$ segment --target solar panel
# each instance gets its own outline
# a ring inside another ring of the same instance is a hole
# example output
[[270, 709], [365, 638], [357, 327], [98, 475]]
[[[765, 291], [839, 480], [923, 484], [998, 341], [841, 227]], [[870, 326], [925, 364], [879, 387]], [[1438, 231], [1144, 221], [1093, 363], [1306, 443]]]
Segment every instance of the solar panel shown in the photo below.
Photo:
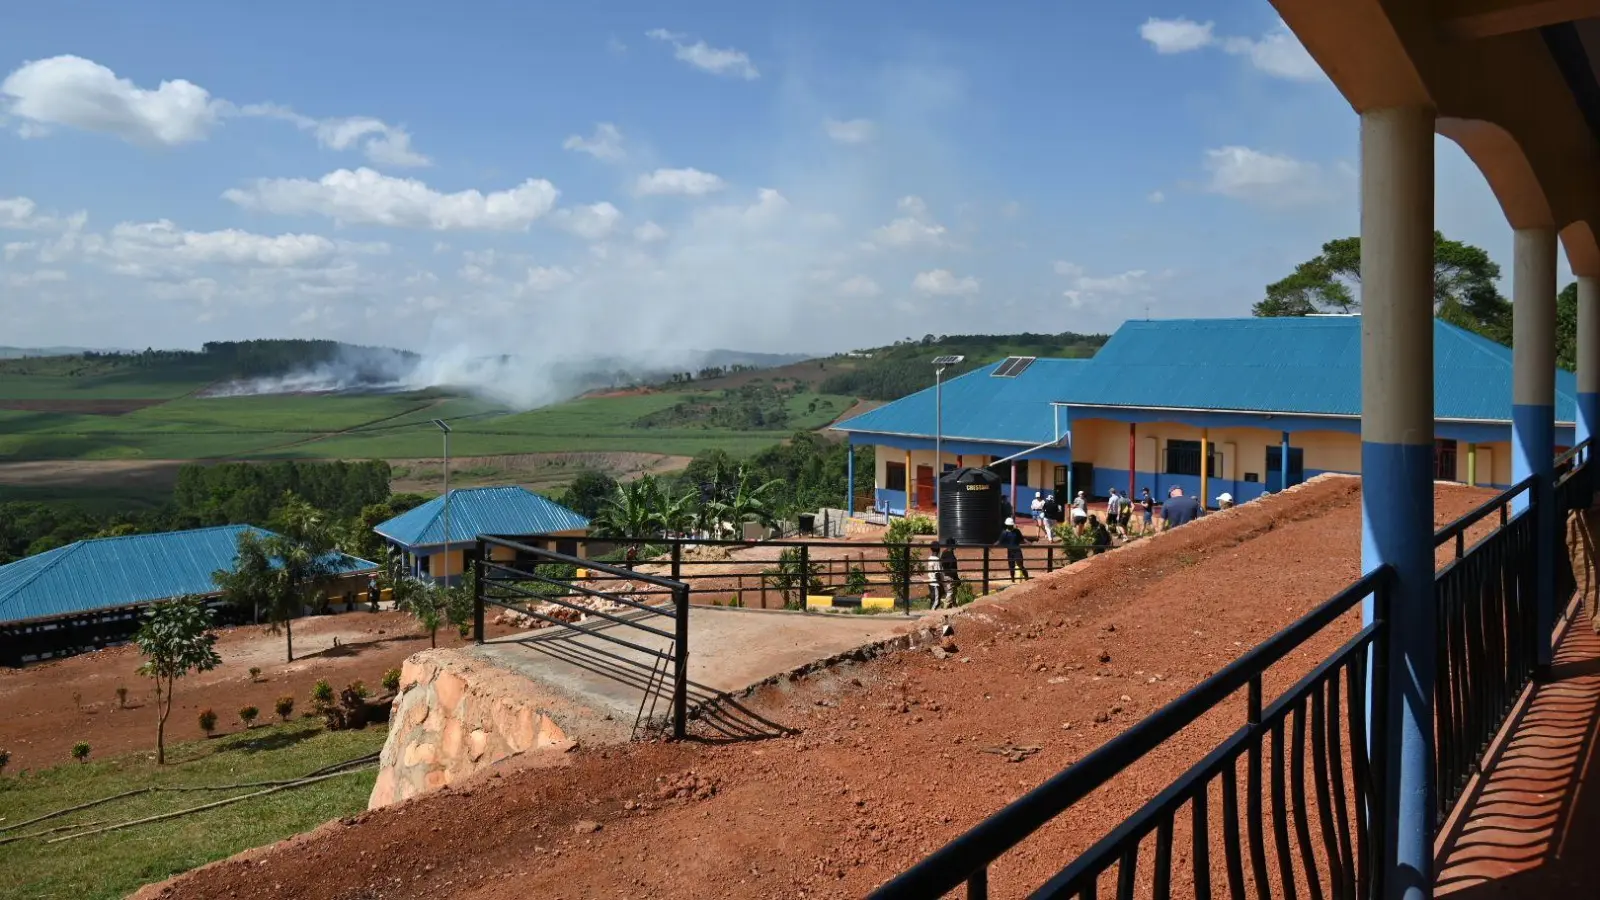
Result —
[[947, 356], [941, 356], [936, 358], [932, 361], [934, 365], [941, 366], [946, 366], [958, 364], [964, 361], [965, 357], [958, 355], [949, 355]]
[[992, 372], [993, 377], [1015, 377], [1023, 372], [1035, 361], [1037, 357], [1010, 357], [1003, 361], [1001, 365]]

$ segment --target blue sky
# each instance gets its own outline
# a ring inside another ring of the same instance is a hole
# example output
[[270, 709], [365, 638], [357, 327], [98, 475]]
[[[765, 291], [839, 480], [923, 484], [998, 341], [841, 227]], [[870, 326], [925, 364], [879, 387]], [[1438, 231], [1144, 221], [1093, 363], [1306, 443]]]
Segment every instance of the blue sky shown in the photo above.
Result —
[[[951, 0], [915, 4], [527, 3], [221, 4], [166, 0], [161, 4], [53, 3], [10, 12], [0, 43], [0, 344], [146, 347], [254, 337], [329, 337], [451, 354], [517, 351], [556, 357], [716, 346], [800, 352], [846, 349], [932, 332], [1111, 330], [1128, 317], [1245, 315], [1262, 290], [1329, 239], [1356, 231], [1356, 117], [1264, 2], [979, 5]], [[1509, 269], [1510, 234], [1487, 187], [1459, 150], [1439, 141], [1438, 224], [1449, 235], [1480, 244]]]

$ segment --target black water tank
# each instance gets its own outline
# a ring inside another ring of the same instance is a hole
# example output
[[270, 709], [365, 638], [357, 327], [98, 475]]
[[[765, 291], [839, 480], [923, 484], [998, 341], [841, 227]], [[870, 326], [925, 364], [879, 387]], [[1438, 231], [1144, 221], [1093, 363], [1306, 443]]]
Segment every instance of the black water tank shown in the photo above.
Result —
[[938, 533], [941, 539], [953, 538], [959, 543], [992, 544], [998, 539], [1003, 526], [1002, 501], [1002, 482], [1000, 476], [986, 469], [967, 467], [944, 474], [940, 480]]

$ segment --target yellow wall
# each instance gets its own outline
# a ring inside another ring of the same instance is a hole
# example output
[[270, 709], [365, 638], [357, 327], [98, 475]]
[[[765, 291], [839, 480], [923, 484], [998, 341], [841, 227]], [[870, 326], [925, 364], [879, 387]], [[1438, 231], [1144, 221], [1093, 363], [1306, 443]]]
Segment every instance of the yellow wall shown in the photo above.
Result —
[[[460, 545], [452, 545], [447, 561], [444, 551], [427, 554], [429, 577], [438, 578], [458, 575], [462, 573], [465, 562], [465, 552], [476, 545], [471, 543], [465, 543]], [[584, 557], [587, 550], [587, 543], [581, 539], [587, 536], [587, 532], [583, 530], [571, 530], [560, 532], [552, 532], [555, 536], [579, 539], [577, 556]], [[501, 561], [508, 561], [515, 559], [515, 551], [510, 548], [493, 545], [490, 550], [492, 560]], [[543, 549], [554, 549], [553, 545]], [[552, 542], [539, 542], [544, 545]]]
[[[1260, 481], [1266, 482], [1266, 456], [1268, 448], [1281, 446], [1281, 431], [1262, 428], [1232, 427], [1208, 429], [1204, 434], [1221, 458], [1215, 477], [1225, 480], [1243, 480], [1245, 473], [1255, 473]], [[1128, 467], [1128, 423], [1107, 420], [1079, 419], [1072, 422], [1073, 457], [1076, 461], [1093, 463], [1098, 468], [1126, 471]], [[1304, 467], [1311, 471], [1360, 472], [1360, 442], [1358, 434], [1338, 431], [1300, 431], [1291, 433], [1291, 446], [1304, 451]], [[1136, 426], [1135, 469], [1141, 472], [1159, 472], [1164, 469], [1166, 444], [1171, 440], [1201, 441], [1202, 429], [1178, 423], [1150, 423]], [[1275, 490], [1277, 485], [1267, 485], [1268, 489]]]

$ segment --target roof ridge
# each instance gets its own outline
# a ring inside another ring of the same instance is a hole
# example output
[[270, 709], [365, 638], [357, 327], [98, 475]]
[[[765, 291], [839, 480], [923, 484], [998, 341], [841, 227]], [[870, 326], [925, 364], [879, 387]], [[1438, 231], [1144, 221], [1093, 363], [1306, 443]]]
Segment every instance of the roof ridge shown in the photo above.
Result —
[[28, 577], [14, 586], [4, 597], [0, 599], [0, 604], [15, 596], [45, 573], [53, 568], [61, 561], [81, 550], [86, 542], [80, 540], [56, 549], [68, 551], [40, 566], [37, 570]]

